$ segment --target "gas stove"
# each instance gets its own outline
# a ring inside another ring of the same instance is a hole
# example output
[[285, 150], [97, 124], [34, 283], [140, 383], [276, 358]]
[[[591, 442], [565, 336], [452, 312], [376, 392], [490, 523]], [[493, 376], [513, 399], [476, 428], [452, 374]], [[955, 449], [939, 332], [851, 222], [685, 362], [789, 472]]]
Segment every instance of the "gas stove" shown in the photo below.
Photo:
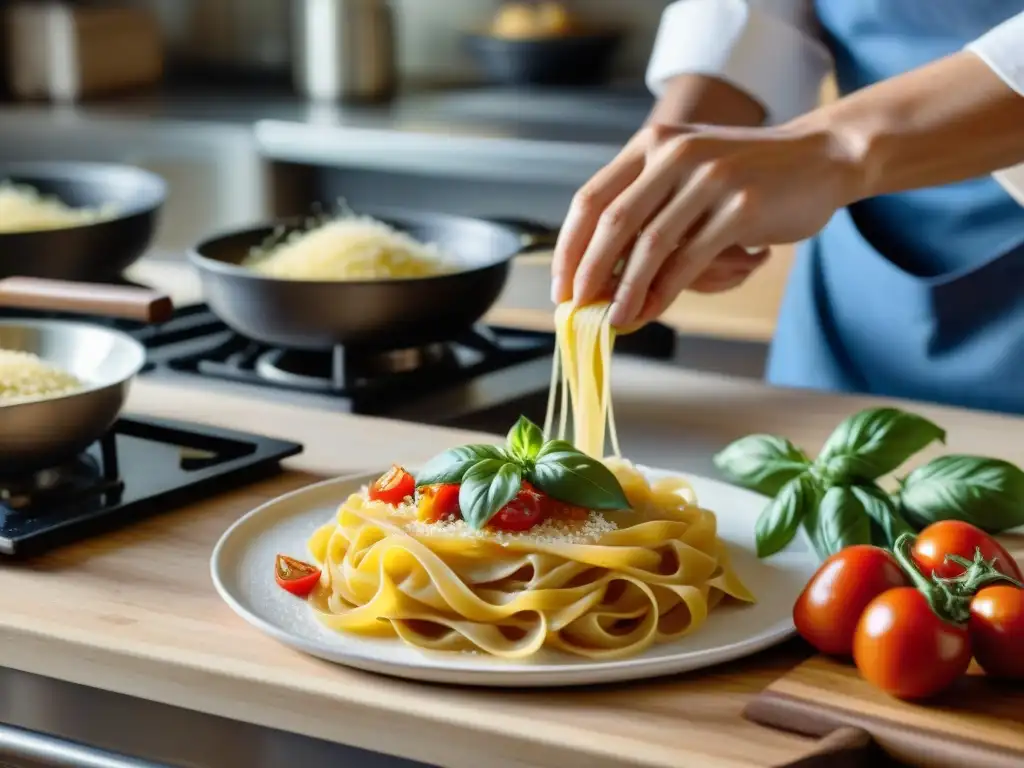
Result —
[[49, 548], [103, 532], [149, 515], [171, 510], [227, 491], [281, 471], [279, 461], [302, 451], [299, 444], [231, 430], [151, 418], [121, 417], [105, 435], [82, 454], [61, 465], [11, 477], [0, 476], [0, 555], [20, 557], [37, 554]]
[[[142, 377], [220, 388], [337, 411], [383, 416], [415, 422], [487, 430], [501, 429], [521, 414], [541, 420], [550, 381], [554, 335], [549, 333], [479, 325], [458, 339], [424, 348], [383, 351], [354, 350], [338, 347], [330, 351], [312, 352], [273, 348], [247, 339], [228, 328], [203, 304], [180, 307], [169, 322], [152, 328], [128, 321], [100, 321], [129, 334], [147, 347], [147, 361]], [[655, 324], [617, 340], [616, 352], [666, 360], [674, 355], [675, 333], [666, 326]]]

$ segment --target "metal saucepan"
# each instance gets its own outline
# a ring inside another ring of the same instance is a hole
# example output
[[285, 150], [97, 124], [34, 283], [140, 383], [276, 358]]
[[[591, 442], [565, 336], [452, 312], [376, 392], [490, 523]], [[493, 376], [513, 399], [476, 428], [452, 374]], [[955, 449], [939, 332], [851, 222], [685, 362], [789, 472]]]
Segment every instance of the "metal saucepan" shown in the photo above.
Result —
[[[30, 352], [84, 381], [85, 388], [62, 397], [0, 406], [0, 477], [14, 477], [59, 464], [74, 457], [103, 435], [115, 421], [124, 404], [131, 382], [145, 364], [145, 351], [141, 344], [122, 332], [88, 324], [61, 320], [0, 320], [0, 348]], [[147, 322], [164, 322], [174, 311], [169, 297], [142, 288], [96, 285], [18, 277], [0, 280], [0, 307], [17, 307], [124, 318]]]
[[15, 275], [79, 281], [96, 281], [113, 280], [144, 253], [152, 240], [159, 211], [166, 197], [166, 184], [158, 175], [134, 167], [108, 164], [47, 162], [0, 163], [0, 180], [33, 187], [45, 196], [53, 196], [72, 207], [102, 208], [109, 205], [114, 207], [115, 217], [91, 223], [58, 229], [23, 232], [0, 232], [0, 278]]
[[[480, 319], [497, 300], [507, 282], [510, 259], [521, 253], [554, 244], [555, 231], [523, 222], [478, 219], [427, 212], [360, 211], [405, 232], [421, 242], [431, 243], [468, 267], [458, 272], [417, 279], [339, 281], [299, 281], [265, 277], [240, 264], [254, 247], [259, 246], [283, 225], [269, 225], [215, 237], [198, 245], [188, 256], [200, 275], [206, 303], [222, 320], [242, 335], [272, 345], [296, 349], [321, 350], [339, 345], [384, 350], [421, 346], [458, 337]], [[284, 227], [291, 230], [302, 228], [299, 222]]]

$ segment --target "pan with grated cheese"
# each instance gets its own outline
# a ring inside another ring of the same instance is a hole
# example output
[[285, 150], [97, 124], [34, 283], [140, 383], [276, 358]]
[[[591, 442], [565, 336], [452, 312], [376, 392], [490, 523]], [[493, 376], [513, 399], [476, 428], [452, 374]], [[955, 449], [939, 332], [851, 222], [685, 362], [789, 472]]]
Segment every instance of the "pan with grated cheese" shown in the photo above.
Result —
[[435, 246], [424, 244], [384, 223], [368, 217], [348, 216], [327, 221], [312, 229], [293, 232], [280, 243], [254, 249], [245, 263], [255, 271], [269, 277], [292, 280], [329, 281], [422, 278], [455, 271], [456, 265], [447, 260]]
[[60, 229], [95, 223], [111, 218], [116, 214], [113, 206], [105, 206], [99, 209], [89, 208], [71, 208], [55, 197], [41, 195], [35, 188], [25, 185], [16, 185], [8, 181], [0, 181], [0, 233], [14, 233]]
[[558, 355], [551, 388], [546, 433], [566, 433], [571, 415], [577, 449], [601, 457], [608, 431], [617, 456], [603, 460], [620, 484], [632, 509], [588, 513], [584, 520], [548, 520], [526, 531], [514, 533], [472, 528], [460, 519], [431, 524], [417, 520], [412, 498], [397, 506], [369, 498], [365, 490], [344, 500], [333, 519], [317, 530], [309, 540], [309, 552], [321, 568], [320, 586], [308, 599], [318, 621], [335, 630], [379, 637], [397, 636], [410, 645], [427, 650], [482, 652], [504, 658], [527, 658], [545, 647], [592, 660], [634, 656], [655, 644], [678, 639], [702, 626], [711, 610], [728, 598], [749, 603], [755, 599], [732, 569], [727, 548], [718, 537], [716, 515], [700, 506], [691, 485], [679, 477], [650, 480], [628, 461], [618, 456], [608, 383], [614, 334], [608, 325], [608, 305], [576, 309], [564, 304], [557, 312]]
[[73, 393], [83, 388], [83, 383], [73, 375], [47, 363], [34, 354], [25, 351], [0, 349], [0, 407], [29, 401], [53, 398]]

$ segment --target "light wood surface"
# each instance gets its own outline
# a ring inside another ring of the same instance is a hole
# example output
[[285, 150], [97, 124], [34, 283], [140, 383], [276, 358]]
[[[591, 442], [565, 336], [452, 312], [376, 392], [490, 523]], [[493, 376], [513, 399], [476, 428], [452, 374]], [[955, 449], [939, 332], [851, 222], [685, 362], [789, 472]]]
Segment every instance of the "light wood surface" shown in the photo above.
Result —
[[[478, 691], [408, 683], [328, 665], [284, 648], [238, 619], [215, 595], [208, 573], [208, 559], [215, 541], [233, 520], [263, 501], [320, 478], [382, 468], [394, 461], [416, 463], [447, 447], [481, 437], [469, 433], [316, 411], [241, 397], [141, 381], [133, 387], [130, 411], [250, 430], [305, 442], [305, 453], [289, 461], [287, 474], [29, 562], [0, 565], [0, 663], [12, 668], [445, 766], [583, 766], [713, 767], [784, 765], [813, 753], [818, 742], [762, 727], [740, 717], [744, 706], [769, 683], [807, 657], [794, 644], [709, 672], [645, 684], [561, 692]], [[664, 466], [679, 466], [671, 451], [685, 439], [714, 447], [751, 431], [783, 433], [813, 451], [837, 422], [866, 401], [770, 389], [754, 383], [696, 375], [629, 359], [616, 363], [617, 413], [639, 441], [644, 434], [665, 453]], [[1024, 461], [1024, 421], [941, 409], [921, 409], [949, 429], [949, 450], [989, 453]]]
[[[748, 707], [747, 715], [756, 721], [809, 734], [823, 735], [841, 728], [856, 728], [866, 732], [891, 755], [909, 763], [937, 768], [959, 768], [970, 765], [1003, 768], [1024, 765], [1024, 689], [1019, 685], [995, 683], [976, 670], [928, 705], [903, 702], [888, 696], [861, 679], [854, 666], [817, 656], [800, 665], [775, 682]], [[1024, 541], [1019, 539], [1017, 557], [1024, 553]]]

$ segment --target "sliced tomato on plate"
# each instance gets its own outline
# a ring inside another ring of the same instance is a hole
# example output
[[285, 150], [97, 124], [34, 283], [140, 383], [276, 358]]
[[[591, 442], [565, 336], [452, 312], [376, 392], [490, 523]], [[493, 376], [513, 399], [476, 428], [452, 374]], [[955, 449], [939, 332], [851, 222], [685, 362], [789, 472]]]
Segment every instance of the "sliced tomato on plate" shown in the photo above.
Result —
[[275, 564], [275, 577], [279, 586], [290, 593], [300, 597], [305, 597], [313, 590], [319, 581], [321, 571], [317, 566], [278, 553]]

